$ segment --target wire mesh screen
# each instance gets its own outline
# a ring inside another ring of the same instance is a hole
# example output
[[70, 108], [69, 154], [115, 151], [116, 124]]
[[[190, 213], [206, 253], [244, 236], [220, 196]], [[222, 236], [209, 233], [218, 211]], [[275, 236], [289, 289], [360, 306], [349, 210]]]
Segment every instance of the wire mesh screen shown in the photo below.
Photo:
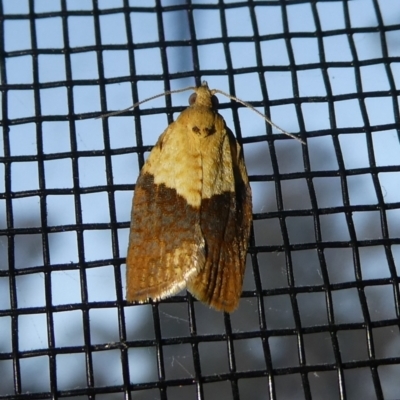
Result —
[[[399, 273], [400, 269], [400, 146], [399, 142], [400, 32], [400, 4], [398, 0], [277, 1], [189, 0], [53, 0], [1, 0], [0, 5], [1, 102], [0, 195], [0, 399], [91, 398], [106, 399], [400, 399]], [[252, 104], [282, 128], [304, 139], [306, 146], [275, 130], [251, 110], [220, 96], [219, 110], [243, 147], [253, 195], [253, 223], [243, 292], [238, 310], [229, 315], [209, 309], [185, 291], [159, 302], [128, 304], [125, 300], [125, 263], [132, 196], [138, 173], [158, 137], [186, 106], [190, 92], [163, 97], [116, 116], [95, 119], [108, 111], [120, 110], [157, 93], [199, 84], [203, 81]]]

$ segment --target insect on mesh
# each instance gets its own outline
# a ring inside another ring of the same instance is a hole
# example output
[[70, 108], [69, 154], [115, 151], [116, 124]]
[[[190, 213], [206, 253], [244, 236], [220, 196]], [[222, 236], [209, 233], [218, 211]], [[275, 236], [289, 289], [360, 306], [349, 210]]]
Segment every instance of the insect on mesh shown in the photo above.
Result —
[[[1, 142], [0, 159], [0, 399], [79, 398], [120, 399], [386, 399], [399, 397], [400, 356], [399, 311], [400, 222], [400, 145], [399, 141], [400, 31], [400, 3], [396, 0], [195, 1], [62, 0], [49, 2], [1, 0], [0, 5]], [[130, 111], [104, 119], [95, 118], [162, 92], [203, 82], [247, 101], [287, 131], [306, 140], [306, 146], [282, 134], [250, 110], [219, 95], [219, 111], [242, 145], [253, 194], [253, 225], [242, 297], [238, 310], [230, 315], [210, 310], [184, 291], [161, 302], [131, 306], [125, 302], [125, 264], [132, 194], [141, 167], [160, 134], [186, 106], [189, 92], [159, 98]]]

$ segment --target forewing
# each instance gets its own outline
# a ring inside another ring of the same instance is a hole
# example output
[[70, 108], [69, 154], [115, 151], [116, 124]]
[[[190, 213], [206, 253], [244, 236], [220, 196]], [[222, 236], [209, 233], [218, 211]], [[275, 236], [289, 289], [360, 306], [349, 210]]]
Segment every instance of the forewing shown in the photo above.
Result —
[[197, 298], [218, 310], [229, 312], [233, 311], [238, 305], [242, 289], [248, 243], [252, 219], [252, 205], [251, 192], [241, 150], [231, 132], [229, 131], [230, 148], [223, 151], [230, 151], [232, 161], [231, 166], [234, 179], [234, 190], [215, 195], [208, 199], [203, 199], [201, 207], [201, 215], [200, 226], [205, 240], [206, 260], [204, 268], [191, 278], [188, 283], [188, 290]]
[[[149, 299], [161, 299], [177, 293], [186, 286], [186, 282], [192, 275], [196, 274], [204, 267], [205, 259], [205, 242], [200, 227], [200, 199], [196, 207], [196, 196], [200, 198], [200, 191], [195, 185], [201, 187], [195, 174], [196, 166], [202, 161], [191, 154], [176, 154], [177, 143], [183, 144], [185, 137], [185, 131], [172, 124], [160, 138], [150, 155], [137, 182], [133, 201], [131, 226], [126, 264], [127, 268], [127, 301], [136, 301], [143, 302]], [[180, 194], [174, 187], [180, 182]], [[188, 198], [193, 201], [191, 206], [188, 202]], [[180, 162], [176, 161], [180, 156]]]

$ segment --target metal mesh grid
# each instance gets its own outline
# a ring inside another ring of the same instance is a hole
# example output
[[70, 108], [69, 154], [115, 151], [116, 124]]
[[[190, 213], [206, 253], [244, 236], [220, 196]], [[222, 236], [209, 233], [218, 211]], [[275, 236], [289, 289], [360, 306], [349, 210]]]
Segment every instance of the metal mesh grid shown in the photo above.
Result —
[[[0, 1], [2, 128], [0, 211], [0, 399], [30, 398], [235, 399], [379, 399], [400, 397], [398, 378], [400, 371], [399, 303], [400, 227], [399, 66], [399, 4], [390, 0], [340, 1], [197, 1], [111, 2], [102, 1], [18, 2]], [[120, 116], [102, 120], [92, 119], [109, 110], [121, 109], [156, 92], [194, 84], [204, 80], [253, 104], [284, 128], [308, 140], [305, 147], [260, 123], [239, 104], [221, 101], [221, 112], [243, 145], [254, 195], [254, 223], [243, 294], [239, 309], [231, 315], [213, 312], [185, 293], [150, 305], [127, 305], [124, 299], [124, 265], [132, 190], [139, 169], [156, 138], [186, 104], [169, 97]], [[336, 83], [349, 74], [352, 78], [339, 88]]]

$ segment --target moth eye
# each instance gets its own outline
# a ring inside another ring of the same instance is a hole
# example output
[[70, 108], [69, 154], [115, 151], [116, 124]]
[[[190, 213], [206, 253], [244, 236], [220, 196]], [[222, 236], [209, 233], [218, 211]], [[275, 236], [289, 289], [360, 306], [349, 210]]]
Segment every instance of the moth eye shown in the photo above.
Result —
[[213, 95], [211, 98], [212, 106], [214, 109], [218, 108], [219, 104], [218, 98], [217, 97]]
[[192, 93], [189, 98], [188, 103], [189, 101], [189, 105], [194, 105], [194, 104], [196, 101], [197, 95], [196, 93]]

